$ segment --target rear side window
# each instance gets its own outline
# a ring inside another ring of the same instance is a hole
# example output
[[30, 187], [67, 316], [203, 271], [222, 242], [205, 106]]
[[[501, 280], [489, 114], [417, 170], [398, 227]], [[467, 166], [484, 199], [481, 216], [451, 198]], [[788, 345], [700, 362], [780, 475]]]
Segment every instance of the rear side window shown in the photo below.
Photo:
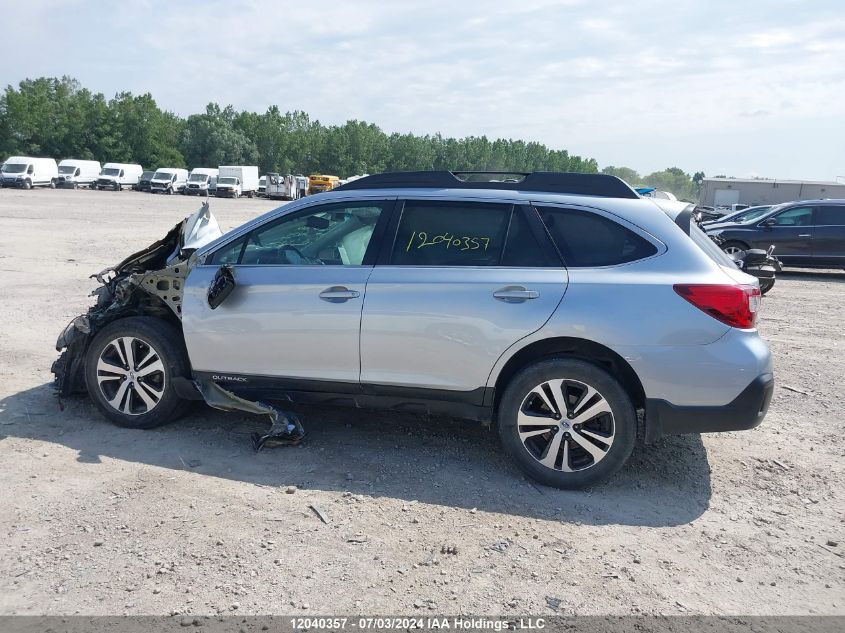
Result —
[[840, 226], [845, 225], [845, 206], [823, 205], [816, 208], [816, 219], [815, 224], [821, 226]]
[[654, 255], [658, 250], [655, 246], [629, 229], [610, 219], [595, 213], [578, 210], [550, 207], [538, 207], [539, 214], [561, 255], [567, 267], [592, 267], [616, 265], [638, 260]]
[[494, 266], [500, 264], [511, 213], [512, 205], [465, 202], [407, 201], [404, 206], [390, 260], [392, 265], [435, 266]]

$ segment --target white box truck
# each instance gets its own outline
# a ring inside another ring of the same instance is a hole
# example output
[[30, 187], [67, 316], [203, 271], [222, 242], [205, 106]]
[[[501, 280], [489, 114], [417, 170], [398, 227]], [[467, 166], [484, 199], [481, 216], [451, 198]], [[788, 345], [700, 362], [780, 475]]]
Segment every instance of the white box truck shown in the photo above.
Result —
[[119, 191], [124, 187], [132, 187], [138, 184], [143, 171], [141, 165], [135, 164], [113, 163], [106, 163], [96, 181], [91, 186], [92, 189], [111, 189], [115, 191]]
[[75, 189], [81, 185], [85, 185], [90, 186], [98, 177], [101, 171], [101, 166], [99, 161], [72, 159], [64, 159], [58, 163], [58, 176], [55, 181], [56, 187], [67, 187]]
[[236, 198], [242, 196], [254, 197], [258, 193], [259, 179], [258, 166], [220, 166], [217, 184], [216, 196], [221, 197], [232, 197]]
[[187, 184], [188, 176], [188, 170], [180, 168], [161, 168], [156, 171], [151, 180], [150, 189], [151, 193], [163, 193], [171, 195], [175, 193], [181, 193]]
[[214, 168], [200, 168], [192, 169], [187, 182], [187, 186], [183, 189], [182, 193], [188, 195], [200, 195], [207, 196], [215, 193], [219, 170]]
[[7, 159], [0, 170], [0, 187], [17, 187], [25, 189], [30, 189], [38, 186], [55, 187], [55, 180], [58, 176], [58, 168], [55, 160], [51, 158], [44, 158], [13, 156]]

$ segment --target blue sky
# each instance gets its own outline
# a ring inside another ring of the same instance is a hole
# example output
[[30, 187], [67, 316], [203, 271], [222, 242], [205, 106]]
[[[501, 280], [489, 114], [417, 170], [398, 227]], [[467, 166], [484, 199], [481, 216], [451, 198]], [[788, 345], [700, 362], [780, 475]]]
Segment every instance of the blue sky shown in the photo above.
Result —
[[183, 115], [202, 111], [209, 100], [259, 112], [276, 103], [284, 110], [300, 109], [329, 124], [355, 118], [374, 122], [387, 131], [522, 138], [597, 159], [601, 165], [626, 165], [645, 173], [673, 165], [714, 174], [815, 179], [845, 178], [845, 14], [841, 0], [620, 2], [522, 0], [518, 2], [417, 0], [386, 2], [173, 1], [143, 0], [124, 2], [30, 0], [4, 4], [0, 33], [0, 85], [15, 84], [25, 77], [72, 75], [88, 88], [112, 96], [116, 91], [151, 92], [160, 106]]

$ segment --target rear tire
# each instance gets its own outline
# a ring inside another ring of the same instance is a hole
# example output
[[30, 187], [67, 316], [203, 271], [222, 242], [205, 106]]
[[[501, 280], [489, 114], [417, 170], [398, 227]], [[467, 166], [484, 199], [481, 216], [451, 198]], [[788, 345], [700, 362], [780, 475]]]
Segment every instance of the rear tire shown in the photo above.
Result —
[[118, 426], [129, 428], [148, 429], [174, 421], [186, 413], [192, 403], [177, 396], [173, 378], [190, 376], [189, 362], [181, 333], [166, 321], [150, 317], [130, 317], [110, 323], [94, 337], [86, 353], [85, 374], [87, 390], [95, 405], [105, 417]]
[[760, 286], [761, 294], [764, 295], [768, 292], [774, 287], [776, 279], [772, 278], [773, 279], [760, 280]]
[[507, 385], [498, 408], [498, 430], [503, 446], [527, 475], [543, 484], [564, 489], [580, 489], [606, 479], [620, 469], [631, 455], [635, 444], [637, 423], [635, 410], [630, 398], [618, 381], [605, 371], [586, 361], [570, 358], [558, 358], [539, 362], [522, 370]]

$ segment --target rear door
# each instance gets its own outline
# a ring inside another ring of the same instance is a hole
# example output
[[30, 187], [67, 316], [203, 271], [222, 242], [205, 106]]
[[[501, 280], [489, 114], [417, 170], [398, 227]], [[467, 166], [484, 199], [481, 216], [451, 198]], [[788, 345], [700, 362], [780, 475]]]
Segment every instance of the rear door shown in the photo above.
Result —
[[827, 265], [837, 268], [845, 267], [845, 205], [821, 204], [816, 209], [813, 237], [813, 257], [815, 265]]
[[814, 206], [795, 206], [768, 217], [757, 225], [759, 231], [750, 239], [752, 247], [766, 249], [771, 245], [775, 245], [775, 255], [786, 264], [797, 265], [804, 263], [812, 263], [812, 246], [814, 227]]
[[544, 233], [532, 207], [501, 203], [408, 199], [398, 209], [378, 263], [368, 281], [361, 328], [361, 379], [365, 393], [384, 395], [427, 395], [416, 390], [440, 391], [436, 398], [481, 405], [489, 373], [502, 353], [512, 344], [542, 327], [560, 303], [567, 286], [567, 272]]

